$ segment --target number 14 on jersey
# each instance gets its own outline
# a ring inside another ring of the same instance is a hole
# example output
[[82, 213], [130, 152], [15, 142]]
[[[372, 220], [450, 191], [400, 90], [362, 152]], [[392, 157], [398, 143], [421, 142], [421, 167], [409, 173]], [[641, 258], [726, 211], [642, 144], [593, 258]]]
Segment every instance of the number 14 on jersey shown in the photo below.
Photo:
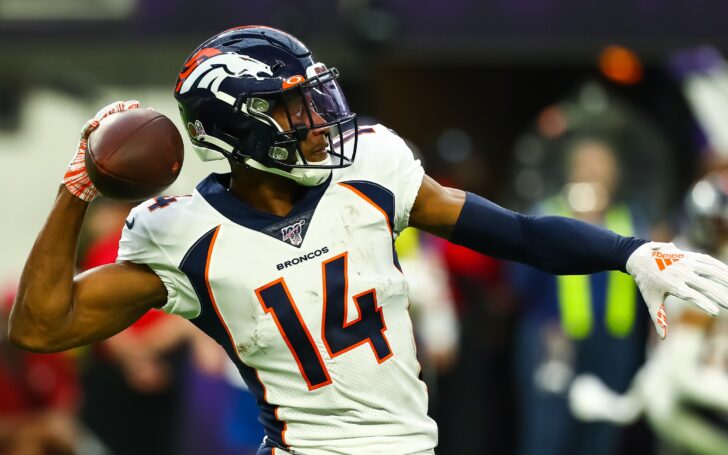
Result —
[[[334, 358], [365, 343], [369, 344], [378, 362], [382, 363], [393, 355], [385, 335], [386, 327], [381, 311], [377, 304], [376, 293], [374, 289], [363, 292], [352, 297], [359, 313], [358, 319], [347, 322], [347, 298], [348, 292], [347, 253], [343, 253], [322, 263], [323, 284], [322, 339], [330, 358]], [[316, 389], [330, 384], [331, 379], [321, 356], [305, 323], [302, 318], [283, 278], [280, 278], [257, 289], [256, 294], [265, 312], [271, 315], [294, 358], [310, 390]]]

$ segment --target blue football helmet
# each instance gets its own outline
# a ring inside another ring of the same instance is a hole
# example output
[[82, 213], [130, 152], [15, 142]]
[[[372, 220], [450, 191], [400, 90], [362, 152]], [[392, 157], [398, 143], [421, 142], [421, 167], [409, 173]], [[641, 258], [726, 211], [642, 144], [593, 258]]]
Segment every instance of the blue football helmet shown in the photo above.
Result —
[[[349, 166], [355, 158], [357, 142], [356, 115], [350, 111], [343, 93], [337, 81], [338, 71], [315, 61], [309, 49], [293, 36], [277, 29], [263, 26], [244, 26], [224, 31], [207, 40], [195, 49], [184, 65], [177, 80], [175, 92], [181, 115], [195, 150], [203, 160], [227, 158], [244, 165], [290, 178], [301, 184], [309, 186], [323, 182], [333, 169]], [[308, 162], [301, 150], [300, 144], [312, 129], [326, 131], [328, 158], [322, 161]], [[283, 108], [290, 126], [284, 129], [271, 115], [276, 108]]]

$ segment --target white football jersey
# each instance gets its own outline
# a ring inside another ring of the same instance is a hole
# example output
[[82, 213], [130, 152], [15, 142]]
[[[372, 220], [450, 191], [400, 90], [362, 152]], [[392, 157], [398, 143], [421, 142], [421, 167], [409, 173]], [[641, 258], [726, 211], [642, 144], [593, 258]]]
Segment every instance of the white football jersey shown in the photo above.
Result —
[[437, 426], [427, 415], [427, 391], [420, 379], [408, 306], [408, 286], [398, 264], [393, 245], [394, 236], [408, 225], [409, 214], [423, 179], [424, 170], [401, 139], [381, 125], [360, 128], [357, 158], [350, 167], [334, 170], [327, 183], [310, 189], [285, 218], [250, 208], [227, 191], [230, 175], [213, 174], [200, 183], [192, 196], [155, 198], [139, 205], [130, 214], [120, 244], [118, 260], [146, 264], [159, 275], [168, 290], [168, 301], [163, 310], [189, 319], [224, 347], [252, 391], [257, 397], [267, 438], [278, 446], [309, 455], [348, 454], [377, 454], [402, 455], [431, 450], [437, 445]]

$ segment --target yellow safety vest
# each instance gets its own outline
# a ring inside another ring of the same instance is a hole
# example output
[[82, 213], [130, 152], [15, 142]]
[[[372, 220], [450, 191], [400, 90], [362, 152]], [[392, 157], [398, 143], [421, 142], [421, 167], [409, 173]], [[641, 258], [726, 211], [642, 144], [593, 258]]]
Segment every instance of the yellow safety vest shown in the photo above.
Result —
[[417, 229], [408, 227], [400, 233], [395, 242], [396, 252], [400, 258], [404, 258], [415, 257], [419, 255], [420, 249], [419, 233]]
[[[574, 339], [583, 339], [591, 333], [593, 322], [590, 279], [590, 275], [569, 275], [567, 276], [557, 276], [557, 289], [562, 328], [567, 335]], [[633, 328], [636, 314], [637, 292], [633, 279], [628, 275], [619, 271], [609, 271], [607, 281], [606, 306], [605, 322], [608, 332], [612, 335], [619, 338], [627, 336]], [[605, 215], [605, 227], [623, 236], [634, 236], [634, 231], [631, 214], [628, 208], [622, 204], [609, 209]], [[558, 210], [558, 215], [565, 215], [566, 210]]]

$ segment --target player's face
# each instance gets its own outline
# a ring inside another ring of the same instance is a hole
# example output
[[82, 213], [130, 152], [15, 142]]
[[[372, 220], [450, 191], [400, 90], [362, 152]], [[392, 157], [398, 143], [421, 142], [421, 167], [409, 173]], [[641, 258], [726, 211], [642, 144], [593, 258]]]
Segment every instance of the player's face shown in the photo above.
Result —
[[309, 97], [296, 94], [298, 95], [287, 98], [284, 98], [283, 102], [278, 104], [271, 114], [274, 120], [280, 125], [283, 130], [290, 130], [302, 126], [308, 128], [308, 133], [305, 139], [299, 141], [301, 151], [308, 162], [319, 162], [325, 160], [328, 155], [328, 140], [326, 134], [330, 128], [324, 126], [317, 128], [317, 126], [327, 124], [322, 116], [317, 113]]

